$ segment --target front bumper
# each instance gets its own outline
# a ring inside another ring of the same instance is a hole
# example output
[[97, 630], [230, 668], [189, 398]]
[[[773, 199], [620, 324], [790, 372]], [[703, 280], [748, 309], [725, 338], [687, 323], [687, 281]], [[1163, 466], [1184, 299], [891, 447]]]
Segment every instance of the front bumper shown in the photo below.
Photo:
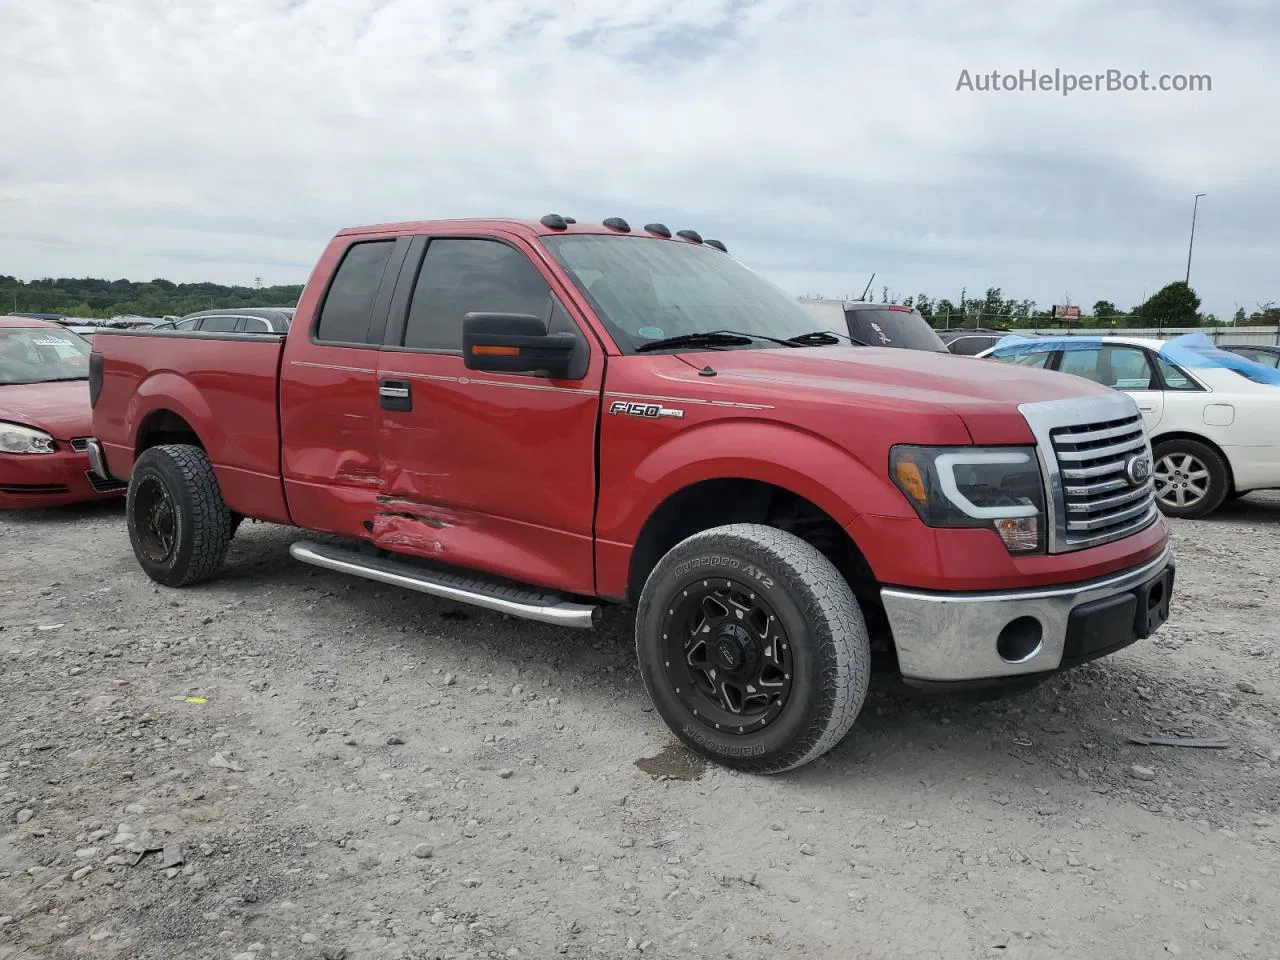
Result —
[[64, 441], [58, 441], [59, 450], [49, 454], [0, 454], [0, 509], [53, 507], [121, 496], [127, 485], [93, 471], [87, 453], [69, 448]]
[[1051, 672], [1103, 656], [1149, 636], [1167, 619], [1174, 580], [1174, 562], [1168, 549], [1159, 557], [1132, 569], [1087, 582], [1042, 589], [975, 593], [943, 593], [894, 588], [881, 589], [881, 597], [893, 634], [900, 672], [907, 683], [966, 683], [1001, 680]]

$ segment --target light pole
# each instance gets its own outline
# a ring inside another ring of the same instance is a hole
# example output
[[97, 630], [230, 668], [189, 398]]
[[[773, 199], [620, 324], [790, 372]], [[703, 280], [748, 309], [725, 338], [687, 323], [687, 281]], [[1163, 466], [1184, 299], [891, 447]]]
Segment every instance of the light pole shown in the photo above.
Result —
[[1206, 195], [1205, 193], [1200, 193], [1195, 195], [1195, 200], [1193, 206], [1193, 217], [1192, 221], [1189, 245], [1185, 282], [1189, 287], [1189, 281], [1191, 261], [1196, 217], [1196, 213], [1198, 206], [1198, 199]]

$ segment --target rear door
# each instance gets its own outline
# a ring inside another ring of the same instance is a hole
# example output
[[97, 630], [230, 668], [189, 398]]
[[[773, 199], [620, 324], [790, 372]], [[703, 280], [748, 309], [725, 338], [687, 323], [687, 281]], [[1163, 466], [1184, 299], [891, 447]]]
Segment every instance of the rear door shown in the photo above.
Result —
[[[566, 308], [562, 293], [535, 262], [537, 252], [515, 237], [435, 236], [417, 238], [398, 285], [379, 368], [381, 493], [374, 521], [374, 542], [387, 549], [435, 558], [455, 565], [489, 570], [518, 580], [589, 593], [594, 592], [593, 521], [596, 483], [595, 442], [605, 359], [598, 343]], [[579, 367], [570, 378], [555, 380], [530, 374], [475, 372], [466, 369], [462, 355], [462, 323], [467, 312], [526, 313], [547, 319], [551, 331], [570, 331], [580, 338]]]
[[313, 311], [287, 338], [280, 385], [280, 425], [285, 486], [291, 517], [297, 526], [361, 538], [370, 536], [380, 484], [379, 457], [378, 353], [385, 332], [387, 311], [397, 275], [410, 242], [408, 238], [354, 236], [347, 247], [325, 252], [338, 261], [322, 299]]

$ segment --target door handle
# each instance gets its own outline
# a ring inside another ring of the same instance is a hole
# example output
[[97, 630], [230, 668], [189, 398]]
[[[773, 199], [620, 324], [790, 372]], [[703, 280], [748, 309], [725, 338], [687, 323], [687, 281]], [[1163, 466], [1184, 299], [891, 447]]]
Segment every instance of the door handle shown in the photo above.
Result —
[[412, 410], [412, 393], [409, 381], [385, 379], [379, 382], [379, 396], [381, 409], [404, 412]]

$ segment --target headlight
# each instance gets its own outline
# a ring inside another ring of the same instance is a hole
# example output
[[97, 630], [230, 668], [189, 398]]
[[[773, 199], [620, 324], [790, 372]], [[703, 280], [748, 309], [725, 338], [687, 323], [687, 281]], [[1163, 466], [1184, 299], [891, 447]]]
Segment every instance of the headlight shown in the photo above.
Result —
[[44, 432], [20, 425], [0, 421], [0, 453], [19, 454], [40, 454], [53, 453], [55, 449], [53, 438]]
[[1044, 488], [1035, 447], [950, 447], [894, 446], [890, 454], [890, 476], [911, 503], [924, 523], [932, 527], [994, 529], [1012, 554], [1044, 552], [1045, 548]]

